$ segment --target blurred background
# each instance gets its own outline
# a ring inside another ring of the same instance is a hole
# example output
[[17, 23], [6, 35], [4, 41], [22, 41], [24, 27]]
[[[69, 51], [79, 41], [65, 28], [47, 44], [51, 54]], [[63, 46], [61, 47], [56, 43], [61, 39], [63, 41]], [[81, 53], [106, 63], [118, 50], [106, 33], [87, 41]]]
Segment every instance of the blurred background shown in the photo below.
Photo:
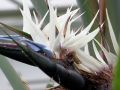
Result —
[[[7, 58], [9, 62], [10, 62], [17, 72], [18, 74], [22, 79], [23, 80], [27, 83], [28, 83], [29, 86], [31, 90], [44, 90], [47, 85], [47, 84], [52, 83], [53, 83], [49, 77], [47, 76], [41, 71], [36, 67], [31, 66], [12, 60]], [[19, 10], [19, 7], [22, 7], [22, 3], [20, 2], [23, 0], [0, 0], [0, 22], [2, 22], [8, 25], [13, 26], [17, 28], [23, 29], [22, 28], [22, 16]], [[58, 8], [59, 12], [59, 14], [61, 14], [65, 12], [68, 7], [71, 7], [71, 4], [75, 9], [77, 6], [76, 0], [50, 0], [54, 7]], [[13, 89], [5, 76], [1, 69], [0, 70], [0, 90], [13, 90]], [[25, 0], [27, 1], [29, 6], [31, 10], [33, 10], [33, 6], [30, 0]], [[0, 34], [3, 34], [1, 31]], [[56, 83], [53, 84], [57, 85]], [[78, 23], [74, 24], [77, 25], [77, 24]]]

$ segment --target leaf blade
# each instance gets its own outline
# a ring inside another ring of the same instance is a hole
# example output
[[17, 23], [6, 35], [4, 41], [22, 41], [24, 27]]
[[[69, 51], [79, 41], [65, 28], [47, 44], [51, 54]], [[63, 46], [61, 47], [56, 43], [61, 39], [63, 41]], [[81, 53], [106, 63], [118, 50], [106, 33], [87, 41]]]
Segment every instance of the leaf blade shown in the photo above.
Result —
[[29, 90], [27, 88], [23, 83], [20, 78], [17, 74], [14, 69], [11, 65], [5, 58], [4, 56], [0, 55], [0, 67], [9, 81], [12, 86], [14, 90]]
[[17, 33], [17, 34], [22, 36], [31, 40], [32, 39], [30, 35], [18, 29], [12, 27], [1, 22], [0, 21], [0, 25], [1, 25], [11, 31]]

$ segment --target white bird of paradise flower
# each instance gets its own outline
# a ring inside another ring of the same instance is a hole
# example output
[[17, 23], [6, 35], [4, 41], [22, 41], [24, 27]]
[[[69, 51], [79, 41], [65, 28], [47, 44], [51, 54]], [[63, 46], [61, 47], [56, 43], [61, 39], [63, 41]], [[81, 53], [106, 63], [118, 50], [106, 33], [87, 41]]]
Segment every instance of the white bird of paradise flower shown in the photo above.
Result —
[[[93, 20], [91, 22], [86, 28], [76, 35], [77, 31], [75, 32], [70, 28], [72, 23], [79, 18], [82, 14], [75, 18], [72, 17], [77, 13], [79, 9], [73, 10], [72, 12], [69, 8], [67, 11], [64, 15], [57, 17], [57, 10], [53, 10], [55, 9], [49, 3], [49, 10], [43, 18], [39, 24], [38, 21], [38, 20], [34, 12], [35, 21], [35, 24], [32, 18], [30, 11], [26, 3], [27, 2], [23, 0], [23, 10], [21, 10], [21, 12], [23, 16], [23, 31], [31, 35], [31, 36], [33, 40], [34, 41], [40, 44], [44, 44], [45, 46], [49, 47], [51, 51], [55, 53], [59, 51], [57, 50], [61, 48], [60, 47], [67, 49], [70, 49], [75, 50], [82, 47], [87, 43], [93, 39], [97, 34], [99, 32], [99, 28], [90, 33], [88, 33], [90, 30], [97, 16], [98, 12], [97, 13]], [[50, 12], [50, 20], [48, 24], [41, 30], [41, 28], [46, 16], [47, 16], [48, 12]], [[58, 32], [57, 36], [56, 33], [56, 32]], [[57, 27], [57, 31], [56, 29]]]
[[[110, 66], [110, 65], [114, 65], [116, 63], [116, 59], [118, 54], [119, 47], [113, 31], [112, 24], [111, 26], [110, 20], [107, 13], [107, 18], [109, 29], [110, 34], [114, 49], [116, 54], [111, 53], [111, 52], [106, 50], [98, 41], [94, 39], [97, 34], [98, 34], [100, 30], [99, 27], [91, 32], [90, 31], [91, 28], [97, 16], [99, 11], [98, 11], [93, 19], [87, 27], [80, 31], [79, 29], [76, 31], [72, 30], [71, 28], [71, 24], [79, 18], [83, 13], [80, 15], [74, 18], [73, 18], [79, 10], [80, 9], [78, 9], [71, 11], [71, 9], [68, 9], [66, 13], [58, 17], [57, 14], [57, 10], [56, 8], [55, 10], [48, 0], [49, 8], [49, 10], [45, 15], [41, 21], [39, 22], [35, 13], [36, 12], [33, 12], [35, 20], [35, 23], [32, 19], [32, 17], [29, 9], [25, 0], [23, 0], [23, 10], [21, 10], [21, 11], [23, 18], [23, 31], [31, 35], [32, 38], [34, 42], [45, 45], [47, 47], [52, 51], [57, 59], [62, 57], [60, 55], [63, 49], [68, 51], [70, 54], [70, 52], [74, 52], [76, 59], [78, 59], [78, 62], [75, 61], [74, 64], [75, 68], [79, 71], [81, 72], [82, 71], [96, 75], [101, 71], [101, 72], [107, 75], [105, 71], [104, 73], [102, 70], [106, 69], [109, 70]], [[94, 42], [96, 42], [99, 46], [105, 55], [106, 59], [107, 59], [108, 63], [105, 62], [101, 56]], [[91, 40], [92, 42], [93, 48], [96, 58], [90, 54], [88, 47], [88, 44]], [[49, 12], [50, 14], [50, 20], [48, 24], [41, 30], [43, 24], [45, 19]], [[84, 50], [82, 49], [80, 48], [84, 48]]]

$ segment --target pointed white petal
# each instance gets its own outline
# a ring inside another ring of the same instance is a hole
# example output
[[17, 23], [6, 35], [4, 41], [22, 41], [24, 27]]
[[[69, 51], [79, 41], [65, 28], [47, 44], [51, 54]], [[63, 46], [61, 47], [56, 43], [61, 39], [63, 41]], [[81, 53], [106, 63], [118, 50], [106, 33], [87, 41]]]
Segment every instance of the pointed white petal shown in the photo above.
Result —
[[117, 63], [116, 59], [117, 61], [117, 56], [110, 52], [109, 51], [109, 55], [112, 61], [112, 62], [113, 67], [115, 67]]
[[38, 24], [38, 19], [36, 14], [34, 10], [33, 13], [36, 25]]
[[64, 42], [65, 43], [71, 39], [72, 38], [74, 38], [76, 33], [73, 32], [73, 29], [70, 34], [66, 36], [66, 37], [63, 42], [63, 46], [64, 46]]
[[50, 25], [49, 27], [50, 24], [48, 23], [43, 29], [42, 31], [48, 38], [49, 36], [50, 28], [49, 30]]
[[95, 72], [101, 70], [102, 67], [103, 69], [103, 64], [91, 56], [87, 54], [79, 49], [80, 50], [76, 50], [77, 57], [80, 59], [80, 62], [83, 62], [81, 63], [90, 69]]
[[99, 61], [106, 65], [107, 65], [103, 59], [102, 58], [98, 51], [96, 46], [93, 40], [92, 45], [93, 43], [93, 49], [96, 56]]
[[100, 11], [98, 11], [93, 19], [87, 27], [82, 31], [81, 32], [79, 35], [80, 36], [84, 36], [85, 35], [89, 32], [91, 28], [94, 23], [95, 19], [96, 19], [99, 12]]
[[57, 27], [59, 32], [64, 30], [65, 26], [65, 25], [71, 14], [67, 13], [69, 14], [65, 14], [57, 18], [56, 23], [56, 27]]
[[67, 8], [67, 9], [66, 13], [70, 13], [72, 9], [72, 5], [71, 8]]
[[26, 17], [27, 15], [29, 19], [32, 19], [31, 15], [30, 10], [26, 1], [27, 0], [22, 0], [23, 4], [23, 12], [26, 13]]
[[73, 38], [72, 36], [70, 40], [69, 38], [69, 41], [63, 43], [66, 45], [68, 45], [66, 44], [72, 42], [73, 43], [76, 39], [80, 39], [81, 37], [86, 35], [90, 30], [97, 16], [99, 11], [97, 13], [89, 25], [82, 31], [75, 37]]
[[78, 28], [75, 32], [76, 35], [77, 33], [82, 31], [83, 30], [83, 26], [81, 24], [80, 28]]
[[107, 60], [110, 65], [112, 64], [112, 60], [110, 56], [108, 51], [96, 40], [95, 40], [98, 45], [99, 45], [105, 56]]
[[53, 47], [53, 51], [59, 53], [60, 52], [61, 42], [60, 43], [61, 39], [60, 41], [60, 35], [58, 35], [54, 43], [52, 44], [54, 44]]
[[47, 16], [49, 12], [48, 10], [40, 22], [38, 26], [38, 28], [41, 28], [45, 19]]
[[[25, 29], [24, 27], [24, 32], [29, 33], [32, 37], [35, 42], [42, 44], [47, 45], [48, 40], [47, 39], [42, 31], [38, 29], [35, 23], [25, 15], [27, 14], [25, 13], [22, 11], [21, 10], [24, 20], [24, 25]], [[25, 30], [26, 29], [28, 30]]]
[[98, 67], [96, 68], [100, 68], [104, 65], [103, 64], [93, 57], [87, 54], [83, 51], [79, 49], [80, 50], [76, 50], [76, 52], [78, 56], [80, 59], [80, 61], [83, 57], [83, 63], [84, 61], [89, 63], [90, 64], [94, 64], [92, 65]]
[[23, 11], [21, 8], [20, 10], [23, 16], [23, 31], [29, 34], [30, 34], [29, 30], [27, 28], [27, 22], [26, 18], [25, 18], [23, 13], [25, 13], [25, 14], [29, 20], [33, 20], [32, 19], [29, 7], [28, 6], [26, 0], [22, 0], [23, 4]]
[[86, 44], [84, 48], [86, 50], [84, 52], [89, 55], [90, 55], [89, 48], [88, 49], [88, 44]]
[[107, 19], [108, 23], [109, 31], [111, 38], [114, 49], [117, 55], [118, 55], [119, 50], [119, 46], [116, 39], [115, 34], [114, 34], [112, 25], [109, 18], [107, 10], [106, 9]]
[[[49, 36], [50, 31], [51, 33], [49, 26], [50, 28], [50, 21], [43, 29], [42, 31], [47, 35], [48, 38]], [[57, 15], [57, 14], [56, 14], [54, 18], [56, 21]], [[56, 8], [54, 12], [55, 13], [57, 13], [57, 10]], [[44, 17], [48, 14], [46, 12], [46, 15]], [[48, 10], [48, 12], [49, 12], [49, 11]]]
[[75, 18], [68, 22], [66, 34], [65, 38], [69, 37], [71, 28], [70, 28], [72, 23], [74, 22], [81, 17], [84, 13], [81, 14]]
[[73, 6], [72, 4], [71, 7], [67, 9], [67, 12], [66, 13], [70, 12], [72, 10]]
[[78, 11], [80, 9], [77, 9], [70, 12], [68, 9], [67, 13], [57, 18], [56, 25], [60, 33], [61, 30], [64, 30], [65, 26], [66, 23], [69, 18], [74, 16]]
[[71, 12], [71, 18], [81, 9], [79, 8], [77, 9], [76, 9], [72, 11]]
[[65, 38], [68, 38], [70, 36], [70, 32], [71, 28], [70, 29], [71, 25], [71, 22], [68, 22], [67, 27]]
[[[66, 42], [64, 45], [65, 48], [70, 48], [74, 50], [75, 49], [82, 48], [84, 46], [93, 39], [94, 39], [94, 37], [98, 34], [99, 30], [99, 28], [97, 28], [97, 29], [85, 36], [79, 37], [76, 36], [75, 38], [74, 36], [70, 42]], [[76, 39], [76, 37], [77, 37], [77, 38]]]
[[27, 21], [26, 16], [25, 18], [24, 13], [20, 8], [21, 13], [23, 17], [23, 31], [29, 34], [30, 34], [30, 32], [27, 27], [29, 27]]
[[74, 63], [78, 70], [82, 70], [89, 73], [92, 73], [92, 71], [87, 67], [82, 64], [78, 64]]
[[50, 47], [52, 50], [53, 46], [54, 41], [55, 43], [56, 31], [55, 25], [56, 23], [56, 19], [57, 15], [56, 17], [56, 12], [51, 4], [49, 3], [50, 17], [50, 21], [49, 25], [50, 23], [49, 28], [50, 32], [49, 30], [49, 35]]
[[72, 19], [71, 22], [72, 23], [76, 21], [78, 19], [83, 15], [84, 15], [85, 12], [84, 12], [78, 16], [77, 17]]

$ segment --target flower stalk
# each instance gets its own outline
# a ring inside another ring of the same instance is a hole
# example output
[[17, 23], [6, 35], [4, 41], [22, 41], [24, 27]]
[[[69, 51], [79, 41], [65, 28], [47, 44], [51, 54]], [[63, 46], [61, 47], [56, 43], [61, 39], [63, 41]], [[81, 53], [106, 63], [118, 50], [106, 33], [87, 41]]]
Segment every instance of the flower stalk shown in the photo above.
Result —
[[105, 30], [106, 32], [105, 28], [106, 30], [105, 24], [104, 24], [103, 23], [105, 23], [106, 16], [106, 0], [99, 0], [99, 11], [100, 9], [99, 18], [99, 23], [101, 26], [103, 24], [103, 25], [104, 26], [100, 27], [101, 31], [100, 29], [101, 39], [101, 43], [105, 48], [105, 39], [104, 41], [105, 35]]
[[[106, 27], [105, 20], [106, 22], [106, 0], [99, 0], [99, 11], [100, 9], [99, 16], [99, 25], [103, 25], [102, 24], [104, 25], [101, 27], [100, 28], [100, 35], [101, 43], [103, 47], [106, 47], [105, 39]], [[103, 52], [101, 52], [101, 54], [105, 61], [107, 62], [107, 61]], [[103, 24], [103, 23], [104, 23], [105, 24]]]

